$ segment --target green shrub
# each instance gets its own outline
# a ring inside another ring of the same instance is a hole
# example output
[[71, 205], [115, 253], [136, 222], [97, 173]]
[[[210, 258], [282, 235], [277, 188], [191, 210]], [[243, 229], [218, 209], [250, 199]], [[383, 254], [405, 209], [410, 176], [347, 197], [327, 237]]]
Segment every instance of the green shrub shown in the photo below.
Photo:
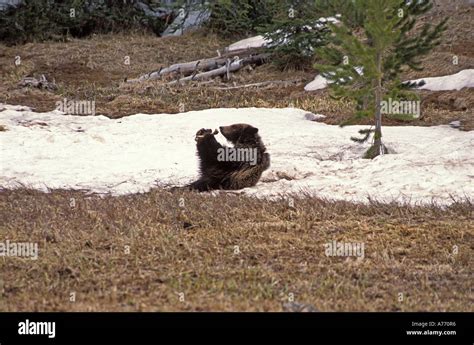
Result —
[[344, 18], [344, 22], [348, 27], [353, 28], [359, 28], [363, 26], [365, 17], [365, 12], [361, 5], [367, 0], [350, 0], [352, 1], [344, 0], [316, 0], [316, 5], [322, 16], [336, 16], [334, 15], [339, 14]]
[[278, 10], [272, 19], [271, 23], [264, 26], [259, 30], [265, 38], [271, 42], [267, 48], [272, 54], [272, 60], [276, 65], [282, 69], [292, 68], [299, 69], [310, 67], [315, 53], [315, 49], [326, 44], [329, 31], [324, 22], [318, 21], [322, 14], [321, 10], [317, 7], [315, 1], [307, 0], [295, 1], [288, 0], [279, 2]]
[[224, 36], [231, 37], [254, 34], [258, 27], [271, 23], [273, 17], [276, 12], [278, 6], [279, 0], [214, 0], [207, 5], [211, 13], [210, 21], [208, 22], [208, 26], [211, 30], [215, 31]]
[[90, 0], [64, 0], [60, 1], [44, 0], [37, 0], [33, 1], [25, 1], [16, 7], [10, 7], [4, 11], [0, 12], [0, 41], [10, 44], [24, 43], [31, 41], [41, 41], [53, 39], [62, 39], [69, 35], [73, 37], [82, 37], [97, 33], [116, 32], [126, 30], [148, 30], [158, 34], [164, 30], [165, 26], [164, 19], [147, 16], [139, 9], [134, 6], [136, 1]]

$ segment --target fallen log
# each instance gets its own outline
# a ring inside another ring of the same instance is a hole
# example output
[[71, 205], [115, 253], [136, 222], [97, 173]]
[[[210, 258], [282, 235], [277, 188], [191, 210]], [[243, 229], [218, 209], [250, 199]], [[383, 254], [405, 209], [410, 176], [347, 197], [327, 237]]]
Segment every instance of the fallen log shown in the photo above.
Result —
[[202, 80], [207, 79], [218, 76], [225, 75], [229, 75], [230, 72], [234, 72], [249, 64], [255, 64], [264, 63], [270, 54], [264, 53], [246, 57], [242, 59], [237, 59], [228, 63], [223, 66], [206, 72], [198, 73], [194, 73], [193, 75], [178, 79], [167, 83], [167, 85], [174, 85], [179, 83], [197, 80]]
[[32, 87], [41, 89], [52, 90], [57, 90], [57, 86], [54, 81], [52, 82], [47, 80], [44, 74], [39, 77], [40, 78], [30, 77], [26, 77], [22, 79], [19, 83], [19, 86], [24, 87]]
[[126, 81], [130, 83], [141, 82], [147, 80], [160, 79], [167, 75], [175, 73], [186, 76], [188, 76], [199, 71], [209, 71], [224, 66], [229, 58], [233, 58], [237, 56], [242, 57], [250, 56], [256, 51], [253, 49], [242, 49], [244, 50], [235, 51], [217, 56], [217, 57], [201, 59], [188, 62], [174, 64], [164, 68], [160, 68], [160, 70], [145, 74], [135, 79], [130, 79]]

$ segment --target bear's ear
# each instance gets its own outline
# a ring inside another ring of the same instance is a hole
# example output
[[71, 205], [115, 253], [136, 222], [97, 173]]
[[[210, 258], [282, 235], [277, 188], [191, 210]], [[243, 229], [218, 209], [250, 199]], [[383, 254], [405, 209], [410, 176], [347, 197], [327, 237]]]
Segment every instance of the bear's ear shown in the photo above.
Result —
[[258, 128], [252, 127], [250, 127], [247, 129], [248, 133], [252, 134], [256, 134], [258, 132]]

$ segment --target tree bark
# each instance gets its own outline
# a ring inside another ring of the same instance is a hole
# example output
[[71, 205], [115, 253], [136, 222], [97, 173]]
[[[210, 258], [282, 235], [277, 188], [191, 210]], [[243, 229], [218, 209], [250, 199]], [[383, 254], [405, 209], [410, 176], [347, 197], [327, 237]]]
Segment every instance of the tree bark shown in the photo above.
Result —
[[387, 152], [386, 148], [383, 144], [382, 137], [382, 116], [381, 112], [382, 92], [382, 56], [381, 52], [378, 52], [376, 57], [377, 73], [377, 77], [375, 85], [375, 121], [374, 142], [371, 148], [366, 152], [365, 157], [370, 159], [374, 158], [379, 155], [383, 155]]
[[381, 61], [381, 55], [380, 51], [377, 55], [377, 71], [378, 73], [376, 91], [376, 103], [375, 124], [375, 128], [374, 143], [376, 151], [379, 155], [383, 155], [382, 130], [382, 116], [381, 111], [382, 91], [381, 78], [382, 80]]

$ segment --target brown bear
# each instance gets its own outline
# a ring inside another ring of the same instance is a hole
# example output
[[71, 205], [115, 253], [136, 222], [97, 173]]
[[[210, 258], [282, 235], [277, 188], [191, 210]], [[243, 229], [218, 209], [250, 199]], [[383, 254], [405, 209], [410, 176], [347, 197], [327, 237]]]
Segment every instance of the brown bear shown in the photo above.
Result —
[[191, 189], [199, 191], [208, 191], [216, 189], [235, 190], [253, 186], [256, 185], [262, 174], [270, 165], [270, 157], [258, 133], [258, 129], [248, 124], [235, 124], [228, 126], [223, 126], [219, 128], [221, 133], [229, 142], [233, 144], [233, 147], [224, 146], [217, 142], [214, 136], [218, 131], [213, 131], [209, 129], [200, 129], [196, 134], [197, 150], [200, 166], [200, 179], [187, 186]]

